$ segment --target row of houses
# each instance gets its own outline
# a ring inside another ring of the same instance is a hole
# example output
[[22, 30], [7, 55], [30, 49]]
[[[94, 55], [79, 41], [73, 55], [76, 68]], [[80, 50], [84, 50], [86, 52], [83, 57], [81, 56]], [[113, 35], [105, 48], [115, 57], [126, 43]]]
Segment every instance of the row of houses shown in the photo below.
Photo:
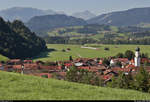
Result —
[[[139, 67], [136, 67], [134, 64], [134, 60], [131, 60], [131, 61], [126, 58], [119, 58], [111, 59], [110, 62], [110, 67], [103, 65], [103, 58], [77, 58], [78, 59], [76, 59], [72, 61], [49, 62], [52, 64], [48, 65], [44, 65], [44, 62], [40, 61], [33, 62], [32, 60], [25, 60], [15, 59], [9, 60], [6, 64], [0, 63], [0, 70], [2, 70], [12, 72], [14, 71], [20, 73], [23, 71], [24, 74], [37, 76], [50, 78], [54, 77], [55, 73], [57, 75], [58, 79], [64, 79], [65, 76], [67, 71], [68, 71], [71, 66], [75, 66], [79, 69], [85, 69], [92, 72], [96, 73], [98, 75], [107, 82], [107, 81], [112, 80], [110, 79], [114, 76], [117, 76], [119, 72], [120, 71], [124, 72], [127, 76], [129, 72], [136, 73], [139, 69]], [[141, 61], [141, 63], [145, 63], [146, 60], [149, 64], [150, 62], [150, 60], [146, 58], [142, 58]], [[115, 64], [119, 61], [123, 65], [120, 67]], [[146, 66], [146, 70], [150, 72], [150, 66]]]

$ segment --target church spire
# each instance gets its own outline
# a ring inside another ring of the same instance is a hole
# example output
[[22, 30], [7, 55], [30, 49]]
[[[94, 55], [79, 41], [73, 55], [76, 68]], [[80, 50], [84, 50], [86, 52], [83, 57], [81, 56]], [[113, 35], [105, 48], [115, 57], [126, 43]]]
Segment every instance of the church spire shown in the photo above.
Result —
[[138, 46], [135, 50], [135, 56], [134, 60], [136, 68], [138, 66], [140, 66], [140, 48]]

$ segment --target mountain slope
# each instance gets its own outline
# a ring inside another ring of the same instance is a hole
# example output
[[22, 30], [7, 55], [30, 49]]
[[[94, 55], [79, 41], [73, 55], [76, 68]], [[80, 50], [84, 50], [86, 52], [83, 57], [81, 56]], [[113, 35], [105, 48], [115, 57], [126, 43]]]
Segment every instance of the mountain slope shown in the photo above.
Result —
[[141, 23], [150, 23], [150, 7], [146, 7], [148, 8], [138, 8], [130, 9], [125, 11], [115, 12], [110, 13], [101, 15], [91, 19], [87, 21], [90, 24], [96, 23], [101, 24], [105, 24], [119, 26], [128, 26], [137, 25]]
[[71, 15], [77, 18], [81, 18], [85, 20], [86, 20], [96, 17], [96, 15], [87, 10], [86, 11], [74, 13]]
[[39, 78], [39, 77], [23, 75], [14, 73], [0, 71], [0, 90], [1, 88], [0, 95], [0, 100], [146, 100], [150, 99], [150, 94], [140, 92], [131, 90], [114, 89], [110, 88], [106, 88], [93, 86], [75, 83], [51, 79]]
[[37, 33], [40, 32], [46, 32], [53, 29], [61, 27], [74, 26], [85, 25], [87, 24], [86, 21], [82, 20], [84, 19], [76, 18], [71, 16], [67, 16], [62, 14], [56, 14], [58, 15], [54, 15], [38, 16], [34, 17], [29, 20], [26, 25], [33, 31]]
[[12, 21], [16, 19], [18, 19], [24, 22], [26, 22], [31, 18], [35, 16], [46, 15], [50, 14], [48, 15], [56, 14], [58, 13], [52, 10], [42, 10], [34, 8], [20, 7], [14, 7], [12, 8], [11, 8], [3, 10], [0, 11], [0, 16], [1, 16], [6, 20]]

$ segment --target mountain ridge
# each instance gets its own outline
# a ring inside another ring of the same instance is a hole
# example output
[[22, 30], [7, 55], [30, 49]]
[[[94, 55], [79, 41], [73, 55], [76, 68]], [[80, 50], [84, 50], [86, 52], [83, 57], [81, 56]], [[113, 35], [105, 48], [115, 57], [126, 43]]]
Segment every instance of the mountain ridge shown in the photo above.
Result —
[[91, 11], [85, 10], [87, 11], [73, 13], [72, 16], [76, 17], [77, 18], [81, 18], [85, 20], [86, 20], [96, 17], [96, 15], [95, 14], [90, 12]]
[[54, 15], [48, 15], [40, 16], [36, 16], [30, 19], [26, 24], [31, 30], [37, 33], [42, 32], [46, 32], [56, 28], [65, 27], [72, 26], [76, 26], [85, 25], [87, 24], [85, 20], [78, 18], [72, 17], [74, 16], [69, 16], [62, 14], [58, 14]]
[[[38, 8], [26, 7], [13, 7], [11, 8], [5, 9], [0, 11], [0, 16], [1, 16], [6, 20], [12, 21], [18, 19], [24, 22], [26, 22], [30, 19], [35, 16], [48, 15], [52, 15], [57, 14], [57, 12], [50, 9], [46, 10], [36, 9]], [[59, 15], [59, 10], [58, 13]]]
[[111, 12], [109, 13], [103, 14], [88, 20], [86, 21], [90, 24], [96, 23], [100, 24], [104, 24], [118, 26], [132, 26], [137, 25], [141, 23], [150, 23], [150, 18], [149, 20], [150, 12], [150, 7], [145, 7], [143, 8], [135, 8], [122, 11]]

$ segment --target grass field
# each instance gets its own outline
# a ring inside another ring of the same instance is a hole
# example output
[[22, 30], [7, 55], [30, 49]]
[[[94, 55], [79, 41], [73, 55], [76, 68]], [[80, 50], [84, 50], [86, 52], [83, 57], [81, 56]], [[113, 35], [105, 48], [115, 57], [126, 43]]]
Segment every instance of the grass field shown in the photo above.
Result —
[[99, 87], [93, 86], [75, 83], [74, 83], [63, 81], [52, 79], [48, 79], [32, 76], [17, 74], [16, 73], [4, 72], [0, 71], [0, 100], [150, 100], [150, 94], [137, 91], [129, 90], [118, 89]]
[[[57, 51], [47, 52], [41, 53], [40, 55], [34, 58], [34, 60], [52, 61], [67, 60], [69, 60], [69, 56], [72, 56], [74, 58], [78, 58], [80, 56], [85, 58], [89, 58], [104, 57], [113, 56], [120, 52], [124, 53], [126, 50], [130, 50], [134, 51], [137, 46], [139, 46], [141, 48], [141, 52], [144, 53], [148, 53], [150, 56], [150, 46], [148, 45], [99, 45], [91, 44], [87, 46], [90, 46], [95, 47], [100, 49], [97, 50], [81, 48], [81, 45], [72, 45], [56, 44], [49, 44], [47, 45], [49, 49], [54, 49]], [[66, 49], [69, 48], [72, 50], [67, 52], [62, 52], [62, 49]], [[110, 49], [109, 51], [105, 51], [104, 48], [107, 47]]]

